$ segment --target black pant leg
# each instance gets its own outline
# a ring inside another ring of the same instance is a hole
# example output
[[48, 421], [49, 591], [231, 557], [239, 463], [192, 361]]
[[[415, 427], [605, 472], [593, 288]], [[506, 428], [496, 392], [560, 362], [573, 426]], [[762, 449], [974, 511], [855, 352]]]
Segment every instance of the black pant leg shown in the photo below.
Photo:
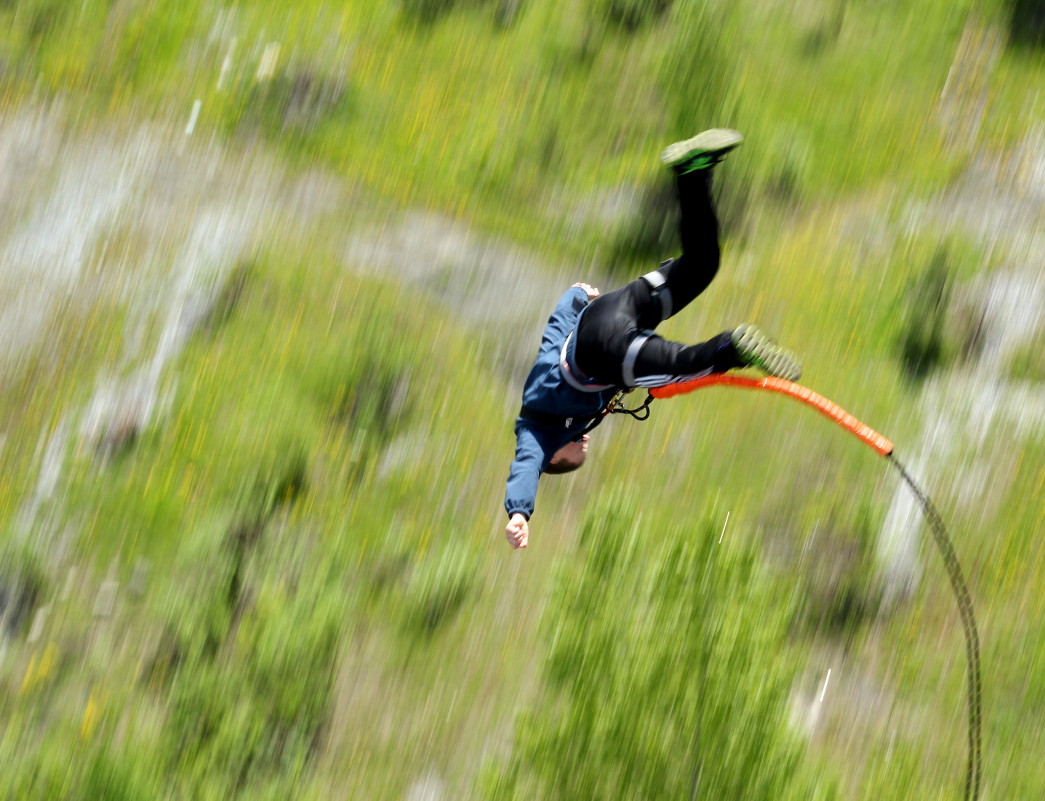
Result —
[[[711, 193], [711, 170], [702, 170], [677, 177], [676, 183], [679, 206], [679, 231], [683, 255], [659, 270], [665, 278], [665, 290], [670, 292], [670, 307], [668, 317], [672, 316], [682, 309], [707, 288], [717, 273], [720, 261], [719, 228]], [[657, 309], [655, 313], [658, 320], [664, 319], [662, 309]]]
[[730, 332], [726, 331], [705, 342], [692, 345], [686, 345], [656, 336], [650, 337], [642, 347], [637, 356], [633, 372], [636, 378], [655, 376], [669, 376], [674, 377], [701, 373], [710, 369], [714, 372], [723, 372], [742, 365], [730, 340]]
[[[669, 317], [681, 310], [706, 288], [716, 275], [720, 260], [717, 219], [711, 195], [711, 170], [702, 170], [678, 177], [676, 182], [680, 213], [679, 228], [683, 254], [659, 270], [666, 280], [656, 292], [645, 279], [639, 279], [595, 301], [585, 314], [578, 329], [576, 355], [578, 366], [586, 375], [601, 382], [622, 383], [621, 367], [628, 347], [637, 331], [653, 328], [665, 318], [662, 292], [670, 292]], [[727, 332], [704, 343], [688, 346], [653, 336], [642, 347], [635, 365], [635, 375], [686, 375], [707, 370], [723, 371], [739, 366]]]

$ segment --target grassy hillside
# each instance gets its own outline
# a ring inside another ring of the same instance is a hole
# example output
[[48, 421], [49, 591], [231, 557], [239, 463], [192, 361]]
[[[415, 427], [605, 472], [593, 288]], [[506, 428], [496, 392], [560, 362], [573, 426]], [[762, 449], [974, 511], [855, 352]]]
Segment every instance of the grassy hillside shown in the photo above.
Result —
[[0, 333], [0, 620], [0, 755], [2, 795], [20, 798], [960, 798], [966, 748], [963, 637], [945, 575], [891, 470], [845, 433], [788, 401], [718, 389], [655, 404], [651, 422], [611, 421], [598, 430], [585, 471], [544, 484], [526, 553], [507, 549], [500, 505], [520, 384], [543, 321], [562, 288], [579, 279], [610, 288], [676, 249], [659, 148], [704, 126], [732, 125], [748, 138], [716, 175], [726, 238], [723, 270], [709, 291], [662, 333], [691, 341], [754, 319], [803, 354], [806, 382], [885, 433], [940, 507], [969, 581], [983, 640], [984, 797], [1040, 798], [1045, 782], [1027, 713], [1044, 703], [1040, 532], [1045, 514], [1041, 248], [1042, 58], [1033, 35], [1010, 36], [1014, 18], [1034, 20], [1023, 4], [973, 2], [506, 0], [235, 4], [17, 0], [0, 4]]

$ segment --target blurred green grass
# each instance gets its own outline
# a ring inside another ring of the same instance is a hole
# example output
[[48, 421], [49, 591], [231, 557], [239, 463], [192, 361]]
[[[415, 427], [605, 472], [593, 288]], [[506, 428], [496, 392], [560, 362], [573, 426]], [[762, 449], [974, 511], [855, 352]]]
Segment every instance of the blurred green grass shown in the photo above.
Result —
[[[25, 555], [18, 518], [34, 488], [42, 445], [89, 399], [98, 375], [120, 361], [125, 310], [118, 296], [63, 312], [1, 388], [0, 522], [10, 545], [4, 572], [34, 574], [50, 616], [40, 638], [26, 619], [4, 658], [3, 792], [18, 797], [169, 797], [402, 798], [426, 775], [440, 776], [448, 795], [611, 797], [623, 787], [679, 794], [693, 775], [687, 733], [703, 696], [687, 679], [693, 658], [709, 664], [711, 725], [702, 736], [729, 753], [710, 786], [755, 797], [957, 797], [964, 760], [962, 643], [942, 574], [932, 563], [910, 606], [888, 618], [845, 617], [841, 633], [825, 631], [842, 603], [875, 605], [869, 538], [881, 525], [894, 486], [875, 457], [803, 409], [778, 401], [714, 391], [655, 405], [655, 421], [599, 436], [586, 473], [543, 487], [532, 549], [520, 559], [499, 540], [501, 484], [512, 449], [510, 426], [518, 385], [498, 362], [517, 330], [479, 336], [415, 285], [358, 276], [343, 260], [337, 215], [325, 215], [305, 237], [266, 238], [225, 318], [196, 334], [170, 368], [171, 406], [108, 462], [71, 440], [51, 529], [77, 532], [63, 555]], [[993, 75], [979, 139], [953, 149], [936, 110], [973, 3], [684, 4], [629, 33], [598, 16], [608, 4], [523, 2], [506, 28], [499, 3], [465, 3], [422, 25], [392, 4], [150, 4], [24, 0], [0, 5], [3, 108], [55, 103], [68, 138], [160, 120], [181, 130], [200, 100], [194, 137], [277, 158], [290, 172], [333, 172], [357, 191], [350, 224], [406, 208], [427, 210], [530, 247], [567, 286], [577, 265], [606, 253], [632, 220], [607, 222], [590, 208], [601, 192], [638, 196], [661, 179], [656, 152], [693, 125], [734, 125], [748, 143], [721, 171], [730, 235], [724, 272], [692, 312], [664, 327], [666, 335], [696, 340], [750, 317], [802, 352], [809, 383], [906, 447], [918, 441], [920, 387], [900, 380], [905, 303], [944, 245], [952, 281], [962, 284], [1000, 258], [957, 235], [907, 227], [903, 208], [954, 184], [977, 152], [1004, 152], [1022, 140], [1039, 106], [1040, 56], [1004, 53]], [[1026, 641], [1040, 617], [1041, 442], [1030, 438], [989, 515], [967, 519], [958, 500], [945, 506], [984, 627], [988, 781], [998, 797], [1035, 797], [1045, 784], [1016, 708], [1035, 702], [1043, 650]], [[899, 708], [900, 732], [875, 719], [847, 727], [844, 709], [803, 748], [789, 723], [792, 688], [823, 643], [844, 648]], [[841, 584], [826, 580], [797, 545], [814, 539], [851, 572]], [[617, 248], [605, 271], [629, 276], [646, 255]], [[95, 613], [105, 579], [122, 587], [114, 613]], [[729, 626], [732, 658], [708, 646], [717, 625]], [[961, 465], [940, 464], [925, 478], [941, 489]], [[727, 511], [729, 551], [710, 553]], [[1012, 372], [1041, 381], [1021, 355]], [[1005, 8], [975, 4], [988, 23]], [[257, 78], [268, 52], [273, 75]]]

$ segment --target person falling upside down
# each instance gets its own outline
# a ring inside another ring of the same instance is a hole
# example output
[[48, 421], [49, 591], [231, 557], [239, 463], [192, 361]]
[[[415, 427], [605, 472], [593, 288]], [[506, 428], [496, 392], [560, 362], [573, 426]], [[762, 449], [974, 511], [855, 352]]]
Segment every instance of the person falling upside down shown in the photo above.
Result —
[[743, 140], [737, 131], [714, 128], [667, 147], [660, 159], [675, 172], [679, 205], [682, 255], [605, 296], [587, 283], [574, 283], [560, 299], [546, 326], [539, 352], [524, 385], [521, 410], [515, 424], [516, 449], [506, 486], [505, 508], [510, 518], [504, 533], [513, 548], [526, 548], [541, 473], [559, 474], [578, 469], [585, 461], [590, 431], [603, 417], [611, 401], [620, 391], [658, 386], [751, 365], [770, 375], [797, 381], [802, 369], [795, 355], [776, 344], [753, 325], [745, 324], [700, 344], [686, 345], [658, 337], [652, 329], [680, 311], [709, 286], [719, 267], [718, 224], [710, 193], [713, 167]]

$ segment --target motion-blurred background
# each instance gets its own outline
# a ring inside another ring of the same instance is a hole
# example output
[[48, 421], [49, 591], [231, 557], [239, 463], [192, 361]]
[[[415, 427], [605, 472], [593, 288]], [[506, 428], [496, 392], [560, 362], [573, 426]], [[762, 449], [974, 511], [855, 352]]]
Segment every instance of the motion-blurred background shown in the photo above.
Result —
[[804, 407], [720, 388], [654, 404], [652, 421], [613, 420], [596, 431], [584, 471], [544, 481], [527, 552], [508, 549], [501, 505], [521, 384], [549, 310], [574, 280], [612, 289], [676, 253], [673, 199], [659, 150], [706, 127], [737, 127], [747, 140], [715, 173], [725, 252], [717, 282], [662, 333], [695, 342], [750, 319], [803, 356], [806, 382], [885, 434], [946, 519], [979, 617], [983, 665], [984, 799], [1044, 798], [1045, 645], [1041, 637], [1045, 600], [1045, 10], [1039, 0], [423, 0], [349, 1], [0, 0], [0, 794], [11, 799], [949, 799], [961, 797], [967, 746], [964, 640], [953, 598], [913, 498], [876, 454]]

